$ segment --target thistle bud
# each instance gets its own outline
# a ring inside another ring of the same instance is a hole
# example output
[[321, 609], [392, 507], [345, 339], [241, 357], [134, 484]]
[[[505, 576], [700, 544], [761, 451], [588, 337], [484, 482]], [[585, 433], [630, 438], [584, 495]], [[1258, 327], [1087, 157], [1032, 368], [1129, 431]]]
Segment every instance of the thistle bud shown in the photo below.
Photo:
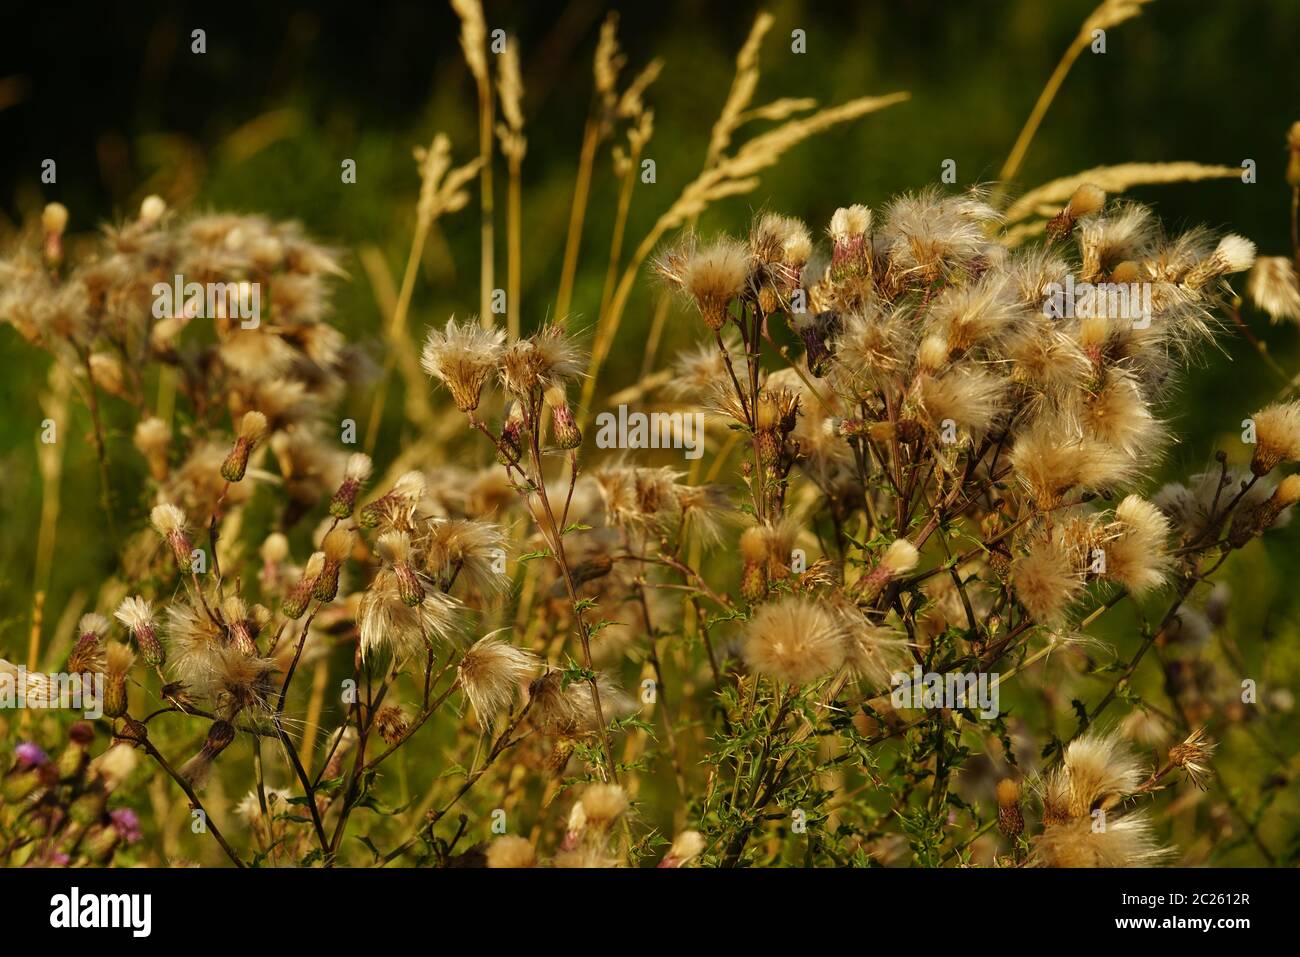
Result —
[[221, 471], [223, 478], [230, 482], [238, 482], [243, 479], [250, 454], [256, 445], [265, 435], [267, 428], [267, 419], [260, 411], [249, 411], [244, 414], [241, 420], [237, 437], [234, 446], [222, 464]]
[[78, 629], [79, 638], [68, 658], [67, 668], [70, 673], [79, 674], [90, 672], [102, 672], [104, 668], [104, 659], [101, 641], [111, 625], [104, 616], [92, 613], [82, 616], [79, 622]]
[[123, 600], [114, 616], [129, 629], [146, 663], [152, 667], [161, 666], [165, 661], [165, 650], [157, 638], [153, 613], [149, 601], [133, 595]]
[[135, 655], [128, 645], [116, 641], [108, 643], [106, 650], [106, 666], [104, 696], [102, 707], [104, 714], [111, 718], [124, 716], [128, 705], [126, 683], [126, 676], [135, 661]]
[[170, 545], [178, 568], [184, 575], [193, 571], [192, 560], [193, 545], [188, 535], [186, 527], [187, 522], [185, 514], [181, 509], [174, 505], [164, 503], [157, 506], [151, 511], [150, 521], [154, 528]]
[[323, 602], [331, 602], [337, 596], [341, 566], [351, 552], [353, 541], [353, 533], [345, 528], [337, 527], [327, 533], [322, 543], [322, 550], [324, 554], [324, 562], [319, 575], [316, 579], [312, 593], [315, 598]]
[[83, 846], [86, 853], [92, 862], [101, 865], [108, 864], [122, 838], [114, 826], [99, 825], [90, 829], [86, 836]]
[[1001, 779], [996, 786], [996, 793], [998, 808], [998, 828], [1003, 835], [1013, 840], [1019, 837], [1025, 827], [1020, 804], [1021, 789], [1019, 783], [1011, 779]]
[[309, 559], [302, 576], [285, 597], [281, 609], [282, 613], [291, 620], [297, 620], [304, 614], [314, 592], [317, 581], [325, 565], [325, 556], [323, 552], [315, 552]]
[[138, 451], [145, 457], [151, 477], [156, 481], [160, 482], [166, 479], [169, 470], [168, 461], [168, 449], [171, 438], [171, 430], [163, 420], [155, 417], [141, 419], [134, 430], [133, 443]]
[[69, 741], [57, 760], [57, 767], [60, 780], [69, 781], [80, 777], [88, 761], [88, 747], [94, 737], [93, 727], [87, 722], [76, 722], [69, 730]]
[[862, 204], [837, 209], [832, 217], [829, 230], [833, 245], [831, 268], [831, 280], [837, 282], [869, 276], [871, 271], [871, 253], [867, 240], [872, 220], [871, 210]]
[[425, 590], [410, 562], [411, 544], [408, 533], [395, 531], [386, 533], [377, 540], [377, 548], [380, 554], [390, 565], [396, 579], [399, 594], [404, 604], [413, 607], [420, 604], [425, 599]]
[[139, 221], [142, 226], [151, 227], [159, 222], [167, 210], [167, 204], [163, 198], [155, 194], [151, 194], [142, 201], [139, 216]]
[[502, 429], [500, 444], [497, 450], [496, 458], [499, 464], [510, 465], [518, 461], [522, 451], [522, 438], [524, 430], [524, 424], [522, 415], [517, 406], [511, 408]]
[[53, 266], [59, 265], [63, 257], [62, 237], [65, 231], [69, 216], [67, 208], [62, 203], [54, 202], [45, 206], [41, 218], [44, 237], [44, 254], [47, 262]]
[[357, 496], [362, 485], [370, 476], [372, 469], [372, 459], [363, 453], [354, 453], [348, 460], [343, 481], [333, 495], [329, 507], [329, 515], [342, 519], [350, 517], [353, 512]]
[[544, 397], [551, 412], [553, 432], [557, 446], [562, 449], [574, 449], [582, 444], [582, 435], [568, 402], [564, 387], [560, 385], [556, 385], [546, 390]]

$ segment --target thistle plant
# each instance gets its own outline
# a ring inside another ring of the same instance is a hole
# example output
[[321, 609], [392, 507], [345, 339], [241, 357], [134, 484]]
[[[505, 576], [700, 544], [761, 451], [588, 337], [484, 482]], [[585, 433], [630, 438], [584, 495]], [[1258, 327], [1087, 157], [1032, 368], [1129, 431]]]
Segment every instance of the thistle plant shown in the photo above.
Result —
[[[905, 101], [898, 93], [824, 107], [794, 97], [753, 104], [768, 15], [754, 22], [699, 171], [636, 242], [626, 236], [639, 158], [652, 138], [656, 60], [627, 75], [614, 17], [603, 25], [553, 315], [519, 302], [526, 103], [518, 47], [492, 58], [480, 4], [455, 0], [478, 107], [478, 158], [457, 168], [444, 134], [414, 154], [419, 181], [406, 271], [383, 320], [381, 362], [335, 325], [332, 300], [347, 258], [292, 224], [257, 215], [189, 212], [150, 195], [130, 218], [71, 243], [75, 212], [53, 203], [0, 262], [0, 318], [52, 358], [52, 383], [84, 400], [113, 564], [67, 615], [68, 639], [43, 648], [39, 624], [28, 660], [79, 675], [96, 718], [1, 722], [22, 737], [0, 766], [0, 862], [14, 865], [218, 862], [240, 866], [388, 865], [534, 867], [817, 865], [1146, 866], [1204, 861], [1218, 837], [1245, 835], [1266, 863], [1292, 859], [1214, 770], [1230, 739], [1269, 733], [1240, 690], [1249, 658], [1226, 632], [1231, 597], [1211, 577], [1241, 552], [1282, 534], [1300, 494], [1300, 379], [1284, 373], [1275, 402], [1241, 413], [1243, 442], [1162, 487], [1156, 469], [1180, 437], [1176, 393], [1236, 330], [1251, 333], [1246, 300], [1278, 322], [1300, 318], [1299, 253], [1261, 257], [1243, 235], [1171, 227], [1124, 193], [1133, 186], [1227, 177], [1240, 171], [1191, 163], [1105, 166], [1008, 197], [1005, 185], [851, 196], [824, 223], [802, 218], [770, 195], [741, 235], [700, 227], [713, 204], [759, 190], [761, 174], [814, 134]], [[437, 220], [466, 209], [478, 178], [481, 302], [431, 320], [417, 345], [408, 331], [424, 246]], [[592, 171], [606, 145], [615, 166], [618, 210], [592, 328], [571, 320]], [[635, 289], [650, 287], [643, 376], [600, 389]], [[655, 444], [608, 449], [590, 423], [602, 403], [665, 416]], [[496, 142], [507, 165], [505, 315], [491, 310], [496, 271], [492, 171]], [[393, 377], [402, 388], [404, 433], [395, 455], [375, 452]], [[1007, 160], [1013, 177], [1079, 43], [1075, 42]], [[1142, 6], [1106, 0], [1084, 26], [1119, 26]], [[703, 419], [703, 456], [675, 460], [685, 421]], [[1123, 655], [1098, 633], [1122, 608], [1132, 615]], [[658, 351], [665, 328], [696, 342], [665, 361]], [[1223, 802], [1222, 815], [1197, 810], [1199, 788]], [[182, 278], [222, 298], [170, 294]], [[47, 679], [33, 673], [28, 691], [52, 699]], [[1161, 690], [1140, 680], [1154, 662]]]

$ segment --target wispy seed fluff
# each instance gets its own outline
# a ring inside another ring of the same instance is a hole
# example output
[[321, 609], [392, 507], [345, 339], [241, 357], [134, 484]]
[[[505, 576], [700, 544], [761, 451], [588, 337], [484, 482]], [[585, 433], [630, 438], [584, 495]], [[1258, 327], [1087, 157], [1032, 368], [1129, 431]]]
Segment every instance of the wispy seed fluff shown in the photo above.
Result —
[[1033, 840], [1031, 863], [1037, 866], [1062, 867], [1122, 867], [1149, 866], [1163, 861], [1169, 854], [1156, 842], [1149, 819], [1143, 812], [1122, 812], [1120, 802], [1137, 792], [1145, 777], [1142, 767], [1118, 733], [1103, 734], [1092, 731], [1070, 743], [1059, 766], [1048, 777], [1043, 787], [1043, 832]]
[[376, 543], [376, 550], [392, 570], [401, 599], [408, 607], [418, 605], [424, 598], [425, 588], [411, 563], [411, 541], [408, 532], [390, 531], [380, 535]]
[[1250, 470], [1257, 476], [1266, 475], [1282, 462], [1300, 462], [1300, 399], [1289, 403], [1272, 405], [1253, 415], [1256, 437], [1256, 444]]
[[530, 868], [537, 865], [536, 851], [530, 841], [522, 837], [508, 834], [496, 837], [488, 845], [486, 851], [487, 867], [492, 868]]
[[728, 305], [745, 291], [750, 263], [748, 250], [741, 244], [732, 240], [722, 239], [697, 251], [686, 259], [680, 277], [682, 287], [695, 303], [708, 327], [715, 331], [720, 330], [728, 320]]
[[804, 685], [833, 672], [845, 662], [845, 647], [837, 620], [820, 604], [804, 597], [785, 597], [758, 608], [745, 627], [742, 654], [747, 665], [752, 669], [775, 680], [793, 685]]
[[241, 419], [235, 443], [222, 465], [221, 474], [228, 482], [238, 482], [243, 479], [251, 452], [257, 444], [265, 437], [268, 425], [266, 417], [262, 412], [253, 410], [245, 413]]
[[500, 714], [509, 710], [523, 685], [531, 680], [540, 668], [541, 662], [537, 655], [490, 635], [475, 642], [466, 653], [458, 667], [459, 680], [473, 708], [480, 726], [486, 729], [492, 726]]
[[189, 573], [192, 569], [192, 554], [193, 546], [186, 529], [186, 514], [176, 505], [165, 503], [154, 507], [151, 512], [150, 519], [152, 526], [167, 542], [171, 548], [178, 569], [183, 573]]
[[362, 657], [367, 658], [378, 651], [387, 650], [399, 659], [424, 654], [435, 639], [450, 642], [460, 633], [463, 606], [451, 596], [427, 587], [422, 598], [414, 607], [405, 602], [396, 573], [389, 566], [379, 570], [360, 600], [357, 618]]
[[1044, 537], [1032, 543], [1026, 553], [1017, 557], [1011, 564], [1010, 580], [1016, 596], [1036, 622], [1049, 626], [1057, 626], [1062, 623], [1069, 608], [1084, 590], [1084, 579], [1067, 550], [1056, 540]]
[[1300, 323], [1300, 284], [1291, 257], [1272, 256], [1258, 258], [1247, 280], [1247, 293], [1258, 308], [1267, 313], [1273, 323], [1287, 321]]
[[1153, 504], [1136, 495], [1128, 495], [1115, 509], [1115, 521], [1107, 528], [1108, 540], [1104, 543], [1105, 566], [1103, 577], [1117, 581], [1138, 597], [1162, 586], [1167, 579], [1171, 563], [1167, 545], [1172, 528], [1168, 518]]
[[1226, 275], [1247, 270], [1255, 263], [1256, 247], [1253, 242], [1237, 234], [1228, 234], [1221, 239], [1213, 253], [1191, 269], [1183, 280], [1184, 284], [1192, 288], [1198, 288]]
[[584, 369], [583, 354], [576, 344], [560, 326], [549, 325], [530, 337], [510, 343], [504, 351], [500, 365], [500, 375], [503, 386], [513, 395], [527, 401], [535, 390], [543, 390], [555, 384], [571, 380], [581, 375]]
[[425, 372], [446, 385], [458, 410], [468, 413], [477, 409], [483, 386], [496, 370], [501, 357], [506, 333], [500, 329], [485, 329], [474, 319], [459, 325], [454, 318], [449, 319], [443, 330], [430, 329], [421, 354], [421, 365]]

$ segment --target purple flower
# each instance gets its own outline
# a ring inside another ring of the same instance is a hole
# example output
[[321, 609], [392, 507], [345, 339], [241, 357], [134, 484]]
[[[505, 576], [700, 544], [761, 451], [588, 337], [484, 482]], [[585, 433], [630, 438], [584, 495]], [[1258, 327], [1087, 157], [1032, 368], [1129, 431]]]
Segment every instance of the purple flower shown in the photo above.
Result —
[[70, 863], [70, 857], [66, 854], [62, 852], [53, 852], [49, 857], [50, 863], [54, 866], [67, 867]]
[[25, 769], [43, 766], [49, 762], [49, 757], [39, 746], [31, 742], [22, 742], [15, 748], [15, 752], [19, 767]]
[[140, 828], [138, 815], [131, 808], [120, 808], [110, 811], [110, 818], [114, 828], [122, 839], [129, 843], [134, 843], [140, 840], [142, 836]]

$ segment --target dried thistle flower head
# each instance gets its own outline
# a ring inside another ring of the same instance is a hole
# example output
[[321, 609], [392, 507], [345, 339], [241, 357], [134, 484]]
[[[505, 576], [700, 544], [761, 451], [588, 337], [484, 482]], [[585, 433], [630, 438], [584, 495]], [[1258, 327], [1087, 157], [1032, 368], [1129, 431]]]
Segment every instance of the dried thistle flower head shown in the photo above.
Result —
[[1269, 315], [1273, 324], [1285, 321], [1300, 323], [1300, 285], [1292, 259], [1284, 256], [1261, 256], [1256, 261], [1247, 280], [1246, 291], [1255, 305]]
[[502, 329], [485, 329], [474, 317], [462, 325], [450, 318], [443, 330], [430, 329], [421, 354], [421, 364], [425, 372], [446, 385], [458, 410], [468, 413], [477, 409], [483, 386], [496, 370], [502, 355], [505, 333]]
[[421, 600], [413, 606], [405, 601], [397, 575], [392, 568], [384, 567], [378, 572], [360, 599], [357, 615], [361, 652], [364, 659], [382, 651], [389, 651], [400, 661], [418, 655], [423, 656], [435, 639], [450, 643], [456, 639], [462, 627], [463, 606], [453, 597], [429, 587], [424, 588]]
[[105, 647], [105, 659], [106, 663], [104, 696], [102, 706], [105, 715], [111, 718], [120, 717], [126, 713], [127, 703], [126, 676], [134, 665], [136, 657], [129, 645], [115, 641], [108, 641]]
[[605, 833], [629, 807], [629, 798], [623, 787], [617, 784], [607, 783], [595, 783], [587, 786], [583, 792], [581, 802], [585, 815], [586, 826], [600, 833]]
[[1223, 237], [1219, 242], [1213, 253], [1190, 270], [1184, 278], [1184, 284], [1194, 289], [1201, 287], [1226, 275], [1247, 270], [1254, 264], [1256, 256], [1256, 247], [1253, 242], [1237, 234], [1230, 234]]
[[155, 667], [162, 665], [165, 660], [165, 652], [156, 635], [156, 624], [151, 604], [146, 600], [138, 596], [130, 596], [123, 601], [114, 615], [132, 634], [146, 663]]
[[205, 788], [210, 776], [212, 765], [216, 759], [234, 741], [235, 733], [234, 726], [223, 720], [217, 720], [211, 725], [203, 745], [198, 754], [182, 765], [178, 773], [196, 792]]
[[859, 581], [856, 594], [859, 602], [870, 600], [880, 593], [888, 583], [914, 569], [919, 562], [919, 552], [913, 544], [906, 539], [900, 538], [892, 542], [885, 550], [876, 566]]
[[1113, 807], [1125, 796], [1135, 792], [1145, 777], [1142, 765], [1117, 732], [1101, 733], [1093, 731], [1078, 737], [1067, 746], [1061, 764], [1046, 780], [1044, 794], [1044, 823], [1055, 823], [1061, 820], [1088, 817], [1092, 809]]
[[681, 832], [675, 837], [667, 853], [657, 867], [662, 868], [676, 868], [686, 866], [702, 854], [707, 845], [703, 836], [698, 831], [689, 829]]
[[500, 365], [501, 382], [509, 393], [526, 402], [536, 391], [544, 390], [552, 385], [575, 379], [583, 372], [583, 354], [577, 345], [563, 328], [550, 324], [529, 338], [517, 340], [506, 347]]
[[1035, 621], [1053, 627], [1061, 625], [1068, 610], [1082, 593], [1084, 586], [1084, 576], [1067, 550], [1055, 538], [1044, 536], [1034, 541], [1024, 553], [1013, 560], [1010, 570], [1010, 581], [1016, 596]]
[[838, 669], [845, 660], [845, 647], [837, 621], [823, 605], [809, 598], [791, 596], [759, 606], [745, 627], [742, 655], [747, 665], [755, 671], [790, 685], [805, 685]]
[[370, 477], [373, 467], [372, 459], [364, 453], [353, 453], [348, 457], [344, 472], [344, 479], [332, 496], [329, 506], [329, 513], [336, 518], [345, 519], [352, 515], [357, 496], [362, 486]]
[[1192, 783], [1202, 790], [1206, 789], [1206, 780], [1212, 772], [1209, 766], [1209, 761], [1216, 748], [1216, 743], [1208, 738], [1204, 727], [1198, 727], [1182, 742], [1169, 750], [1168, 760], [1172, 766], [1183, 769]]
[[329, 602], [334, 600], [338, 592], [341, 566], [351, 553], [356, 535], [348, 528], [337, 526], [328, 532], [322, 542], [321, 549], [324, 554], [324, 562], [313, 589], [313, 595], [318, 601]]
[[486, 852], [487, 866], [491, 868], [530, 868], [536, 866], [537, 861], [536, 852], [531, 842], [525, 838], [519, 836], [506, 834], [495, 837], [488, 845]]
[[697, 306], [707, 326], [714, 331], [722, 329], [729, 317], [728, 306], [745, 292], [750, 270], [749, 251], [741, 244], [731, 240], [721, 239], [686, 257], [680, 271], [679, 284]]
[[67, 670], [76, 675], [91, 672], [103, 672], [106, 666], [105, 655], [102, 642], [110, 627], [108, 619], [98, 613], [89, 613], [82, 616], [78, 623], [78, 639], [67, 660]]
[[[529, 718], [547, 733], [567, 737], [595, 731], [601, 727], [602, 723], [596, 712], [591, 686], [586, 681], [567, 681], [565, 672], [553, 669], [538, 677], [529, 687]], [[598, 671], [596, 677], [601, 706], [601, 717], [607, 722], [634, 709], [635, 705], [607, 673]]]
[[1251, 464], [1251, 471], [1257, 476], [1266, 475], [1282, 462], [1300, 462], [1300, 399], [1287, 403], [1275, 403], [1256, 413], [1253, 417], [1256, 435], [1256, 444]]
[[399, 705], [384, 705], [375, 715], [375, 726], [381, 737], [385, 742], [391, 745], [401, 741], [407, 734], [410, 728], [410, 719]]
[[458, 676], [481, 727], [490, 728], [500, 714], [509, 710], [521, 687], [531, 680], [541, 666], [541, 661], [536, 655], [489, 634], [473, 644], [465, 654], [458, 667]]
[[399, 594], [405, 604], [414, 607], [424, 599], [425, 588], [411, 562], [411, 541], [408, 533], [399, 531], [389, 531], [380, 536], [375, 545], [380, 555], [390, 566], [396, 579]]
[[1003, 835], [1014, 840], [1024, 831], [1024, 820], [1020, 805], [1021, 789], [1019, 782], [1009, 778], [998, 780], [996, 787], [996, 801], [998, 808], [998, 828]]
[[[1093, 731], [1073, 740], [1066, 748], [1060, 766], [1050, 773], [1043, 785], [1043, 833], [1033, 838], [1031, 864], [1054, 867], [1115, 867], [1150, 866], [1166, 859], [1169, 853], [1156, 842], [1149, 818], [1141, 812], [1121, 812], [1118, 807], [1124, 798], [1135, 793], [1145, 778], [1142, 767], [1117, 732], [1101, 733]], [[1105, 815], [1102, 826], [1097, 825], [1098, 815]]]
[[291, 620], [297, 620], [304, 614], [313, 594], [318, 580], [325, 567], [326, 557], [324, 553], [318, 551], [311, 555], [299, 580], [285, 595], [281, 608], [282, 613]]
[[221, 475], [229, 482], [239, 482], [243, 479], [252, 450], [266, 435], [268, 426], [266, 416], [259, 411], [250, 410], [241, 417], [235, 444], [222, 464]]
[[138, 451], [145, 457], [152, 479], [160, 482], [166, 479], [168, 474], [168, 449], [172, 436], [170, 427], [161, 419], [154, 417], [148, 417], [140, 420], [134, 430], [133, 443]]
[[567, 398], [567, 391], [563, 383], [554, 383], [543, 392], [544, 401], [551, 411], [552, 433], [557, 448], [564, 449], [574, 449], [581, 445], [583, 437]]
[[151, 523], [156, 531], [167, 541], [172, 550], [174, 559], [179, 570], [185, 574], [191, 573], [193, 546], [186, 529], [187, 521], [184, 511], [178, 507], [169, 503], [163, 503], [153, 508], [150, 517]]
[[1162, 586], [1167, 579], [1172, 562], [1167, 545], [1171, 529], [1170, 521], [1155, 505], [1136, 495], [1129, 495], [1115, 508], [1115, 521], [1107, 531], [1107, 539], [1103, 545], [1105, 560], [1103, 576], [1118, 582], [1138, 597]]

